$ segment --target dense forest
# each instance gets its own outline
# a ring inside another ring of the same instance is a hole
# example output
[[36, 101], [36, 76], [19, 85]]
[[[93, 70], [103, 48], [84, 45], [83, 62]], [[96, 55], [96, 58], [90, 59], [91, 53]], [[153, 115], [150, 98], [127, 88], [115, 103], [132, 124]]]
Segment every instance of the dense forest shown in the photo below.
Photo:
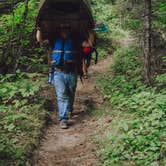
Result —
[[[98, 150], [102, 159], [98, 161], [98, 165], [107, 166], [166, 166], [166, 64], [166, 0], [91, 0], [92, 9], [96, 24], [106, 24], [110, 28], [108, 33], [97, 32], [97, 47], [99, 54], [99, 61], [112, 55], [112, 63], [107, 71], [96, 78], [96, 85], [102, 94], [105, 102], [98, 108], [94, 108], [90, 111], [93, 117], [103, 118], [112, 115], [113, 119], [109, 126], [102, 128], [101, 132], [94, 141], [98, 146]], [[36, 24], [35, 20], [37, 15], [39, 0], [12, 0], [0, 2], [0, 166], [31, 165], [31, 159], [33, 155], [33, 151], [37, 148], [45, 126], [51, 115], [50, 107], [48, 99], [44, 97], [42, 92], [50, 87], [47, 83], [47, 75], [48, 69], [47, 60], [45, 54], [45, 48], [38, 45], [35, 38], [36, 28]], [[101, 139], [100, 135], [104, 135]]]

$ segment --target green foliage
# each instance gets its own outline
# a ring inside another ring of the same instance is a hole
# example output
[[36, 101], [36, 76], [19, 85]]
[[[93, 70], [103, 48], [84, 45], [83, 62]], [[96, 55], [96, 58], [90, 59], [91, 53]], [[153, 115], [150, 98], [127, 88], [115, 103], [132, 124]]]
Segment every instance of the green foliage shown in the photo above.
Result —
[[166, 30], [166, 9], [165, 0], [161, 0], [159, 1], [154, 3], [153, 7], [154, 9], [154, 13], [156, 17], [154, 20], [154, 25], [156, 28], [161, 30], [164, 31]]
[[140, 58], [141, 59], [138, 55], [139, 52], [137, 51], [140, 49], [136, 48], [130, 47], [129, 48], [125, 48], [119, 49], [114, 53], [114, 61], [112, 67], [112, 69], [115, 75], [122, 74], [126, 76], [126, 78], [130, 79], [131, 78], [135, 76], [136, 78], [140, 72], [141, 62]]
[[112, 40], [110, 36], [111, 35], [105, 34], [98, 34], [98, 37], [97, 50], [99, 54], [99, 57], [102, 58], [106, 57], [107, 55], [111, 54], [111, 53], [113, 50], [112, 44]]
[[[1, 40], [3, 41], [9, 37], [9, 36], [13, 36], [17, 34], [18, 34], [18, 32], [22, 30], [18, 27], [22, 21], [22, 19], [24, 11], [24, 3], [22, 2], [16, 5], [13, 12], [14, 12], [14, 17], [12, 14], [8, 15], [2, 15], [0, 18], [1, 26], [0, 30], [1, 36]], [[32, 33], [33, 29], [35, 25], [35, 22], [33, 21], [36, 16], [37, 12], [37, 9], [36, 0], [30, 0], [29, 3], [28, 7], [31, 12], [28, 13], [28, 20], [27, 18], [26, 23], [25, 30], [24, 28], [25, 33]], [[28, 43], [25, 42], [27, 41], [23, 41], [23, 42], [25, 45], [25, 47]], [[11, 31], [12, 29], [13, 27], [13, 31]], [[29, 42], [28, 39], [27, 42]]]
[[0, 139], [0, 165], [24, 165], [27, 160], [27, 154], [32, 151], [36, 143], [36, 138], [40, 135], [40, 131], [43, 126], [44, 120], [47, 114], [43, 107], [44, 103], [42, 98], [38, 96], [41, 89], [41, 85], [40, 82], [32, 81], [37, 77], [39, 77], [39, 74], [30, 75], [23, 73], [19, 70], [17, 70], [16, 74], [7, 74], [6, 76], [0, 75], [0, 134], [1, 132]]
[[101, 0], [95, 1], [97, 0], [92, 0], [93, 10], [94, 14], [94, 18], [95, 18], [97, 22], [101, 23], [102, 22], [106, 22], [107, 24], [111, 22], [112, 22], [115, 17], [114, 12], [113, 14], [112, 9], [110, 5], [107, 0]]
[[166, 82], [166, 73], [162, 74], [161, 74], [156, 77], [156, 81], [159, 83]]
[[157, 94], [154, 92], [145, 91], [141, 91], [140, 93], [135, 94], [130, 97], [123, 97], [123, 99], [119, 97], [116, 107], [114, 105], [114, 109], [118, 110], [122, 109], [123, 113], [121, 113], [122, 118], [125, 110], [125, 112], [129, 111], [131, 115], [132, 114], [136, 114], [133, 116], [136, 118], [129, 118], [130, 116], [124, 118], [118, 122], [116, 122], [116, 125], [119, 130], [118, 134], [116, 133], [111, 133], [111, 136], [109, 136], [109, 146], [108, 144], [105, 152], [104, 165], [115, 163], [119, 163], [123, 161], [135, 163], [137, 165], [155, 165], [155, 164], [164, 166], [165, 144], [164, 140], [164, 136], [166, 133], [165, 127], [166, 129], [165, 121], [166, 115], [165, 111], [166, 105], [165, 94]]
[[[119, 132], [114, 132], [108, 133], [108, 137], [106, 143], [106, 147], [104, 151], [104, 161], [103, 166], [107, 166], [115, 164], [119, 165], [123, 165], [125, 163], [131, 163], [128, 165], [143, 165], [148, 166], [159, 165], [164, 166], [164, 157], [166, 149], [165, 144], [164, 138], [166, 133], [166, 127], [165, 123], [166, 115], [166, 91], [161, 88], [159, 92], [156, 88], [150, 87], [145, 87], [141, 81], [141, 76], [140, 78], [141, 70], [141, 60], [138, 56], [139, 52], [137, 47], [132, 47], [128, 48], [123, 48], [116, 51], [113, 64], [111, 68], [111, 76], [106, 75], [98, 82], [102, 89], [103, 89], [103, 93], [108, 102], [110, 103], [115, 117], [117, 117], [119, 113], [121, 117], [113, 121], [114, 130], [116, 130]], [[163, 82], [165, 74], [155, 78], [159, 82]]]
[[[30, 0], [28, 6], [29, 10], [24, 29], [22, 29], [22, 20], [25, 7], [23, 2], [18, 3], [15, 7], [13, 12], [14, 16], [12, 14], [2, 15], [0, 18], [0, 45], [3, 49], [3, 51], [0, 50], [0, 64], [3, 66], [8, 64], [8, 68], [12, 68], [16, 61], [15, 55], [16, 55], [21, 46], [23, 49], [22, 53], [20, 60], [21, 70], [19, 69], [13, 74], [0, 75], [0, 142], [0, 165], [25, 165], [28, 157], [30, 157], [32, 151], [36, 143], [36, 138], [38, 138], [41, 132], [45, 118], [47, 114], [43, 107], [43, 99], [39, 96], [39, 92], [41, 89], [41, 85], [39, 81], [40, 80], [35, 78], [40, 76], [37, 74], [27, 74], [20, 71], [27, 68], [30, 69], [34, 69], [42, 60], [36, 54], [37, 52], [41, 54], [43, 50], [33, 50], [32, 38], [35, 25], [35, 19], [37, 11], [37, 0]], [[19, 36], [22, 32], [23, 37], [21, 41]]]
[[12, 70], [13, 66], [19, 57], [19, 67], [23, 70], [27, 70], [25, 69], [31, 70], [31, 71], [39, 68], [36, 64], [43, 63], [45, 59], [40, 55], [43, 55], [44, 50], [42, 49], [35, 49], [34, 35], [35, 21], [37, 13], [38, 5], [38, 0], [30, 0], [28, 4], [28, 13], [27, 17], [25, 21], [25, 25], [23, 27], [23, 18], [25, 7], [24, 2], [19, 3], [14, 7], [13, 14], [2, 15], [0, 18], [0, 32], [1, 36], [0, 40], [0, 44], [4, 51], [0, 51], [0, 64], [7, 65], [8, 67], [8, 71]]
[[[98, 82], [103, 90], [104, 97], [108, 102], [112, 110], [115, 120], [113, 120], [114, 128], [117, 132], [108, 132], [107, 144], [103, 155], [105, 159], [103, 165], [107, 166], [114, 165], [122, 166], [128, 163], [131, 165], [149, 166], [166, 165], [164, 158], [166, 151], [165, 139], [166, 99], [165, 85], [166, 75], [162, 74], [157, 76], [155, 82], [156, 87], [145, 87], [141, 80], [142, 60], [139, 55], [142, 50], [137, 46], [127, 48], [128, 43], [124, 40], [130, 37], [128, 31], [135, 31], [135, 34], [142, 36], [142, 12], [144, 8], [142, 0], [137, 1], [129, 0], [92, 0], [93, 11], [95, 19], [97, 23], [107, 23], [111, 31], [106, 34], [98, 34], [98, 51], [101, 58], [111, 53], [115, 48], [114, 60], [110, 72], [102, 77]], [[0, 165], [24, 165], [32, 150], [35, 145], [35, 139], [39, 137], [46, 113], [43, 109], [43, 100], [39, 94], [41, 87], [39, 80], [40, 75], [36, 73], [32, 74], [27, 74], [18, 70], [13, 74], [0, 75], [0, 160]], [[25, 8], [22, 2], [17, 4], [14, 9], [14, 18], [12, 14], [4, 15], [0, 17], [0, 45], [3, 49], [3, 51], [0, 50], [0, 64], [5, 64], [12, 68], [16, 60], [12, 52], [17, 53], [20, 44], [23, 48], [19, 61], [21, 70], [30, 70], [41, 71], [45, 70], [45, 66], [41, 65], [45, 59], [40, 55], [43, 55], [43, 49], [38, 48], [34, 48], [33, 38], [34, 34], [35, 20], [37, 9], [37, 4], [38, 0], [30, 0], [28, 5], [29, 9], [28, 16], [25, 23], [25, 29], [21, 28], [23, 13]], [[157, 32], [160, 32], [160, 37], [165, 40], [165, 29], [166, 25], [165, 12], [165, 0], [153, 1], [153, 7], [154, 11], [153, 26]], [[103, 110], [101, 109], [97, 110], [97, 115], [104, 115]], [[23, 39], [19, 40], [19, 35], [23, 32]], [[163, 62], [165, 62], [165, 56], [163, 56]], [[116, 118], [119, 114], [121, 117]], [[11, 46], [11, 39], [13, 45]]]
[[115, 3], [115, 1], [101, 0], [95, 1], [97, 0], [92, 0], [92, 6], [94, 17], [95, 19], [97, 24], [103, 23], [109, 26], [110, 31], [106, 33], [99, 33], [97, 34], [98, 38], [97, 44], [98, 43], [97, 47], [99, 54], [100, 57], [102, 58], [112, 53], [114, 49], [118, 48], [120, 44], [120, 41], [122, 37], [127, 37], [128, 35], [128, 33], [120, 28], [119, 20], [117, 17], [117, 16], [114, 11], [114, 6], [111, 5]]
[[[165, 79], [165, 74], [158, 75], [155, 80], [155, 87], [146, 87], [142, 81], [142, 67], [141, 48], [137, 46], [125, 47], [130, 44], [125, 38], [129, 38], [128, 31], [138, 38], [138, 37], [142, 39], [143, 26], [142, 25], [144, 7], [144, 1], [120, 0], [115, 0], [114, 2], [103, 0], [97, 1], [93, 0], [94, 8], [94, 12], [97, 22], [108, 22], [111, 31], [107, 37], [111, 39], [111, 46], [116, 50], [113, 59], [113, 63], [109, 72], [100, 78], [97, 82], [103, 91], [103, 94], [109, 105], [110, 114], [114, 117], [109, 129], [106, 131], [107, 137], [104, 141], [104, 149], [102, 145], [104, 162], [100, 165], [107, 166], [135, 165], [146, 166], [164, 166], [166, 162], [164, 158], [166, 151], [165, 141], [166, 129], [165, 121], [166, 117], [166, 102]], [[153, 4], [153, 22], [154, 35], [155, 31], [159, 32], [160, 43], [155, 39], [153, 44], [157, 44], [158, 49], [165, 48], [164, 44], [165, 38], [165, 0], [158, 1], [153, 1], [152, 6]], [[164, 68], [165, 56], [162, 56], [163, 63], [160, 65]], [[159, 54], [162, 50], [158, 50]], [[136, 40], [137, 44], [138, 40]]]

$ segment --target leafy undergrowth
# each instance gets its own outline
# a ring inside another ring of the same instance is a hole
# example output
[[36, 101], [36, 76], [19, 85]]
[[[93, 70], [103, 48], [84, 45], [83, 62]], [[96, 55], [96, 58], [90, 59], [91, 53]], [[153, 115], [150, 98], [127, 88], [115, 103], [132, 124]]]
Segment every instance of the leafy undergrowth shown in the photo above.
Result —
[[[0, 75], [0, 134], [0, 166], [17, 165], [23, 165], [28, 164], [27, 159], [31, 157], [33, 149], [34, 149], [40, 136], [42, 132], [42, 129], [46, 121], [46, 118], [48, 114], [44, 109], [44, 101], [40, 95], [40, 91], [42, 87], [41, 80], [38, 79], [39, 75], [35, 73], [36, 74], [28, 74], [22, 73], [18, 70], [15, 74], [8, 74], [5, 76]], [[41, 79], [42, 75], [40, 75]]]
[[121, 166], [127, 165], [131, 166], [135, 165], [142, 166], [162, 166], [166, 165], [165, 154], [166, 156], [166, 142], [165, 138], [166, 132], [166, 91], [164, 87], [165, 79], [165, 74], [159, 75], [156, 79], [156, 83], [154, 87], [147, 87], [142, 83], [141, 78], [141, 59], [139, 56], [139, 52], [137, 47], [131, 46], [133, 47], [119, 49], [115, 52], [114, 59], [111, 69], [107, 74], [98, 80], [98, 84], [102, 90], [105, 98], [107, 102], [108, 108], [106, 109], [108, 115], [108, 110], [111, 110], [109, 114], [113, 117], [113, 120], [106, 130], [104, 138], [102, 138], [102, 143], [100, 143], [102, 148], [103, 160], [102, 166]]

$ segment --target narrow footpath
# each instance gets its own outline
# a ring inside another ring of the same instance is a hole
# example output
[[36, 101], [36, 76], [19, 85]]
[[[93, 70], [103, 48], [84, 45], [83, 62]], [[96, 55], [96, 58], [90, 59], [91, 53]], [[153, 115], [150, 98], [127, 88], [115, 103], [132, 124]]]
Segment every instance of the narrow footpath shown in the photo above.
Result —
[[94, 131], [98, 129], [98, 124], [95, 118], [89, 116], [87, 112], [94, 108], [102, 105], [103, 101], [102, 96], [96, 88], [95, 83], [96, 78], [101, 74], [108, 70], [112, 60], [111, 56], [109, 56], [105, 59], [100, 61], [97, 65], [93, 65], [89, 70], [89, 79], [82, 85], [80, 81], [78, 83], [76, 98], [74, 114], [72, 118], [69, 123], [70, 125], [69, 129], [65, 130], [60, 129], [58, 124], [54, 123], [49, 126], [42, 140], [39, 148], [37, 152], [37, 163], [34, 164], [34, 166], [96, 166], [98, 158], [96, 154], [96, 147], [92, 144], [91, 139], [92, 134], [93, 135]]

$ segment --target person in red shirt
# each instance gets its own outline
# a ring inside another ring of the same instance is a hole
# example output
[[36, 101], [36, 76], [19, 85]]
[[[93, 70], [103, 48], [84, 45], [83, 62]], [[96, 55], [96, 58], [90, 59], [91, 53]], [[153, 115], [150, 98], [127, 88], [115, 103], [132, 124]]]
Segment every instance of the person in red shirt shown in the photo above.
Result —
[[95, 45], [94, 36], [91, 35], [93, 34], [89, 34], [89, 38], [88, 39], [83, 41], [82, 46], [82, 50], [84, 58], [83, 59], [83, 72], [85, 80], [87, 77], [88, 79], [88, 69], [91, 63], [92, 55], [93, 52], [97, 53], [96, 54], [95, 64], [97, 64], [98, 57], [98, 53], [96, 49], [93, 45], [94, 43]]

